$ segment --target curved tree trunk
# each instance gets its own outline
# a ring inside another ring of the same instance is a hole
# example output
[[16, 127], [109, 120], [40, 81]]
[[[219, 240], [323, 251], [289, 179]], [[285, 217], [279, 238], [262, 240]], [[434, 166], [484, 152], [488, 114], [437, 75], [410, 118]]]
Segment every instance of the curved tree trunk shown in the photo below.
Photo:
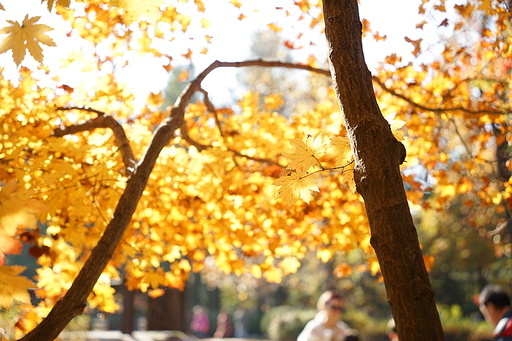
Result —
[[161, 149], [168, 144], [174, 133], [183, 124], [183, 115], [173, 115], [163, 123], [155, 134], [151, 145], [152, 147], [135, 170], [127, 184], [126, 188], [119, 201], [113, 216], [104, 233], [71, 286], [63, 298], [59, 300], [44, 320], [33, 330], [20, 340], [25, 341], [53, 341], [74, 317], [81, 314], [86, 305], [86, 301], [99, 277], [103, 271], [120, 241], [132, 217]]
[[395, 139], [387, 122], [380, 111], [373, 91], [371, 75], [365, 63], [362, 47], [361, 30], [357, 0], [323, 0], [326, 34], [329, 45], [329, 56], [334, 84], [340, 106], [343, 110], [347, 128], [356, 163], [355, 176], [357, 191], [363, 196], [371, 230], [371, 243], [376, 252], [384, 279], [390, 306], [395, 319], [400, 339], [409, 341], [418, 340], [444, 340], [443, 331], [435, 304], [434, 295], [424, 263], [416, 231], [409, 208], [399, 168], [405, 157], [405, 147]]
[[[215, 61], [205, 69], [184, 89], [171, 110], [169, 115], [160, 125], [155, 132], [146, 152], [140, 162], [136, 163], [121, 127], [114, 120], [102, 117], [92, 120], [91, 124], [81, 125], [77, 128], [61, 129], [56, 130], [55, 136], [60, 136], [97, 127], [108, 127], [113, 130], [116, 138], [120, 143], [119, 148], [123, 151], [123, 159], [127, 167], [135, 166], [125, 189], [118, 202], [112, 218], [99, 241], [65, 295], [57, 302], [48, 315], [37, 327], [23, 337], [20, 341], [53, 341], [74, 317], [81, 314], [86, 306], [87, 299], [99, 277], [111, 258], [130, 222], [158, 157], [161, 151], [170, 141], [174, 137], [177, 130], [183, 127], [185, 109], [193, 94], [198, 91], [204, 78], [217, 68], [224, 67], [243, 67], [250, 66], [283, 67], [305, 70], [327, 74], [327, 71], [313, 68], [309, 66], [271, 61], [255, 60], [240, 62], [225, 62]], [[90, 109], [89, 110], [103, 116], [103, 113]], [[182, 135], [187, 131], [181, 131]]]

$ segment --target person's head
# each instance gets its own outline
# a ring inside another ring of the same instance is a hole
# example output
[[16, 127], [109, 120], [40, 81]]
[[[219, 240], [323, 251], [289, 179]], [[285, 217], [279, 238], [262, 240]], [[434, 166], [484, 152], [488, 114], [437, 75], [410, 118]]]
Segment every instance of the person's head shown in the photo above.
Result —
[[324, 311], [331, 317], [335, 318], [335, 317], [339, 318], [343, 307], [343, 300], [341, 295], [337, 292], [333, 290], [330, 290], [323, 293], [319, 298], [317, 302], [317, 309], [320, 311]]
[[510, 297], [500, 286], [496, 285], [487, 285], [481, 292], [478, 299], [479, 307], [487, 322], [494, 326], [496, 326], [499, 321], [510, 307], [511, 304]]

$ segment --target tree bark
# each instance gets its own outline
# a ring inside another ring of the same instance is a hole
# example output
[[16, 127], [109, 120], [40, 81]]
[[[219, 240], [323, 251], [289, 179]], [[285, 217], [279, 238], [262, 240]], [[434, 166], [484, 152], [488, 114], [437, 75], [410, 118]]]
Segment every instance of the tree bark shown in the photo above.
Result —
[[148, 330], [177, 330], [185, 332], [187, 329], [185, 317], [185, 292], [178, 289], [168, 288], [163, 296], [156, 298], [148, 298], [147, 327]]
[[375, 250], [380, 265], [386, 288], [388, 299], [396, 324], [400, 339], [409, 341], [422, 340], [444, 340], [443, 331], [435, 304], [434, 295], [424, 263], [416, 231], [409, 208], [399, 167], [405, 158], [405, 147], [394, 138], [389, 125], [380, 111], [372, 86], [372, 78], [364, 60], [357, 0], [324, 0], [323, 5], [331, 71], [339, 104], [343, 111], [347, 129], [356, 164], [355, 169], [355, 178], [357, 190], [363, 197], [371, 231], [371, 244]]
[[183, 115], [174, 107], [171, 116], [165, 120], [156, 132], [152, 141], [151, 147], [137, 167], [128, 182], [126, 188], [119, 201], [113, 216], [104, 233], [66, 294], [56, 304], [45, 319], [33, 330], [20, 340], [24, 341], [49, 341], [54, 340], [71, 320], [75, 316], [82, 314], [88, 297], [120, 241], [132, 217], [159, 154], [163, 147], [168, 144], [177, 129], [183, 125]]

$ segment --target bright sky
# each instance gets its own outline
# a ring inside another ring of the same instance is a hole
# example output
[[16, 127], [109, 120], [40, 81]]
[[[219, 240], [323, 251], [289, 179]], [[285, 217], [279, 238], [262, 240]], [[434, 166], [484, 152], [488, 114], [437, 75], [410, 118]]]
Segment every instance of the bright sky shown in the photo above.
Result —
[[[276, 7], [285, 7], [290, 4], [291, 0], [269, 0], [247, 1], [242, 10], [248, 16], [243, 20], [236, 20], [240, 11], [226, 1], [204, 0], [206, 8], [216, 14], [208, 16], [210, 23], [209, 34], [214, 37], [208, 55], [194, 54], [193, 61], [197, 73], [216, 59], [224, 61], [240, 61], [252, 58], [250, 51], [252, 32], [262, 30], [261, 19], [268, 23], [268, 16], [276, 17], [276, 23], [282, 27], [283, 40], [291, 40], [300, 32], [308, 32], [303, 26], [308, 23], [284, 21], [283, 11], [276, 10]], [[378, 43], [369, 38], [364, 41], [365, 55], [368, 67], [371, 71], [388, 53], [397, 52], [405, 55], [413, 49], [403, 38], [405, 34], [415, 40], [415, 26], [418, 20], [417, 13], [420, 0], [360, 0], [360, 17], [370, 21], [372, 28], [387, 37], [386, 41]], [[156, 92], [165, 87], [168, 79], [162, 67], [147, 58], [138, 56], [131, 62], [130, 66], [119, 72], [119, 77], [127, 82], [134, 91], [142, 94], [151, 91]], [[41, 0], [1, 0], [7, 11], [0, 11], [0, 27], [6, 26], [5, 20], [21, 20], [28, 14], [29, 16], [42, 15], [40, 22], [56, 28], [51, 34], [56, 40], [65, 39], [65, 23], [56, 15], [47, 15], [46, 4], [41, 4]], [[204, 86], [211, 93], [213, 100], [218, 90], [218, 97], [222, 97], [236, 88], [236, 70], [223, 69], [215, 72], [206, 79]], [[59, 68], [58, 57], [81, 48], [68, 39], [54, 48], [45, 48], [45, 64], [52, 68]], [[325, 41], [320, 41], [314, 46], [305, 45], [303, 49], [293, 52], [300, 58], [306, 59], [308, 55], [327, 56]], [[16, 78], [16, 71], [9, 52], [0, 55], [0, 65], [5, 66], [4, 76]], [[194, 42], [187, 39], [183, 44], [193, 44]], [[35, 64], [29, 60], [25, 65], [30, 66]], [[68, 74], [70, 83], [75, 75]], [[96, 77], [92, 74], [85, 75], [79, 77]], [[219, 81], [227, 85], [219, 88]], [[323, 36], [314, 39], [324, 40]], [[198, 30], [198, 36], [202, 34]]]

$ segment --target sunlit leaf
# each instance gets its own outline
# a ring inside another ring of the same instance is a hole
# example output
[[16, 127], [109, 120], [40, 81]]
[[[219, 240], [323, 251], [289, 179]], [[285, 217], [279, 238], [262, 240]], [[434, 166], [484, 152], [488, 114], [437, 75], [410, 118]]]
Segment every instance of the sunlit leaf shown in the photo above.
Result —
[[0, 265], [0, 306], [8, 310], [15, 302], [26, 303], [30, 303], [30, 296], [27, 289], [34, 288], [34, 283], [19, 274], [24, 271], [25, 268], [20, 266], [8, 266]]
[[24, 58], [27, 50], [37, 62], [42, 62], [43, 56], [41, 45], [42, 44], [49, 46], [56, 46], [52, 39], [45, 33], [54, 29], [46, 25], [36, 23], [41, 17], [37, 16], [29, 18], [27, 14], [21, 25], [17, 22], [9, 20], [6, 21], [12, 25], [0, 29], [0, 34], [7, 34], [0, 45], [0, 54], [11, 50], [15, 64], [20, 65]]
[[292, 150], [283, 153], [283, 156], [290, 160], [288, 167], [288, 169], [294, 169], [298, 171], [306, 171], [310, 168], [318, 165], [318, 158], [326, 154], [326, 144], [321, 134], [316, 137], [309, 137], [304, 141], [300, 139], [295, 139], [289, 142], [292, 146]]
[[278, 191], [278, 197], [282, 197], [287, 205], [291, 205], [299, 198], [308, 203], [309, 203], [312, 197], [312, 191], [319, 191], [317, 184], [315, 182], [315, 175], [313, 174], [292, 172], [274, 181], [273, 185], [281, 187]]

